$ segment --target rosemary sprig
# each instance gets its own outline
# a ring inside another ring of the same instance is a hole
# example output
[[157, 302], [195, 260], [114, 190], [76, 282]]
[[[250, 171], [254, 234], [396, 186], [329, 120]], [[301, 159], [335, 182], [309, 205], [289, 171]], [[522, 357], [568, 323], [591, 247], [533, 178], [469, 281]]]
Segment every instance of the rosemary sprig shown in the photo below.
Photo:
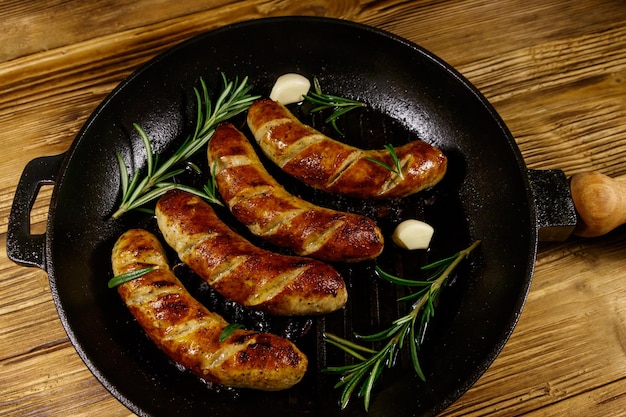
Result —
[[[329, 333], [324, 335], [327, 342], [341, 349], [358, 360], [356, 364], [324, 368], [325, 372], [338, 374], [342, 375], [335, 388], [343, 388], [340, 400], [341, 408], [345, 409], [354, 393], [363, 398], [365, 409], [368, 411], [373, 388], [385, 368], [394, 367], [397, 354], [408, 342], [413, 367], [416, 373], [424, 381], [425, 376], [421, 368], [418, 355], [426, 326], [435, 313], [435, 302], [442, 287], [458, 264], [464, 259], [479, 245], [480, 241], [475, 241], [472, 245], [452, 256], [422, 267], [423, 270], [435, 270], [426, 281], [420, 281], [397, 277], [383, 271], [378, 266], [376, 269], [381, 278], [398, 285], [416, 287], [420, 288], [417, 292], [398, 301], [415, 300], [411, 305], [408, 313], [392, 322], [391, 326], [377, 333], [368, 335], [355, 334], [356, 338], [366, 342], [378, 342], [387, 341], [379, 351], [358, 344]], [[369, 358], [361, 353], [368, 354]]]
[[120, 154], [116, 154], [120, 168], [122, 201], [112, 218], [118, 218], [125, 213], [131, 210], [138, 209], [149, 202], [158, 198], [171, 189], [182, 189], [193, 193], [214, 203], [221, 204], [214, 192], [214, 188], [210, 184], [200, 191], [188, 186], [171, 182], [172, 178], [184, 171], [183, 164], [207, 144], [219, 123], [247, 110], [251, 103], [259, 97], [250, 95], [251, 86], [247, 85], [247, 76], [240, 83], [237, 78], [233, 81], [228, 81], [222, 73], [223, 89], [213, 105], [211, 102], [207, 86], [202, 77], [200, 80], [201, 90], [194, 87], [197, 105], [197, 114], [195, 130], [192, 135], [188, 136], [182, 144], [170, 158], [160, 164], [159, 155], [153, 153], [149, 138], [145, 131], [138, 124], [133, 125], [142, 139], [146, 152], [146, 175], [140, 179], [139, 170], [135, 171], [132, 181], [125, 163]]
[[341, 132], [337, 125], [337, 119], [348, 112], [357, 108], [365, 106], [364, 103], [354, 100], [334, 95], [323, 93], [318, 79], [315, 76], [313, 80], [314, 87], [314, 91], [304, 95], [304, 99], [316, 105], [310, 112], [316, 112], [328, 109], [332, 109], [334, 111], [325, 119], [325, 123], [330, 123], [333, 128], [339, 135], [344, 136], [343, 132]]
[[383, 161], [374, 158], [366, 157], [366, 159], [381, 166], [398, 175], [399, 175], [400, 179], [404, 179], [401, 162], [397, 155], [394, 148], [392, 144], [387, 144], [383, 146], [389, 153], [393, 163], [393, 167]]

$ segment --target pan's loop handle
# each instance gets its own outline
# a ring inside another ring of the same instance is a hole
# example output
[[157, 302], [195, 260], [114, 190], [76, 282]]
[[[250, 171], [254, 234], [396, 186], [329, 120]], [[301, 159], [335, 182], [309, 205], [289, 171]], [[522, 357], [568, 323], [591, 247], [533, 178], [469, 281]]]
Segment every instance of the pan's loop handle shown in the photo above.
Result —
[[14, 262], [23, 266], [38, 267], [46, 271], [46, 234], [30, 234], [30, 214], [39, 191], [42, 185], [54, 185], [65, 155], [65, 154], [41, 157], [30, 161], [25, 167], [18, 184], [10, 212], [7, 233], [7, 256]]

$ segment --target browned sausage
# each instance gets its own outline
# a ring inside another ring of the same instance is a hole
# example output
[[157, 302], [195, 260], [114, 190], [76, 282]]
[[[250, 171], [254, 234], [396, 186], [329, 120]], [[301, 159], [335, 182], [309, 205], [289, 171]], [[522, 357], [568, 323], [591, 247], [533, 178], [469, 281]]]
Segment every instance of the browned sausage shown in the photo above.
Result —
[[265, 250], [253, 245], [222, 222], [211, 207], [199, 197], [182, 191], [175, 190], [167, 193], [157, 202], [156, 215], [159, 228], [168, 244], [177, 252], [180, 259], [217, 291], [226, 297], [244, 306], [265, 311], [277, 315], [305, 315], [327, 313], [341, 308], [347, 300], [346, 286], [340, 274], [329, 265], [315, 259], [283, 255]]
[[328, 261], [352, 262], [375, 258], [382, 252], [384, 244], [382, 233], [374, 221], [367, 217], [321, 207], [301, 199], [287, 192], [265, 169], [247, 138], [231, 124], [225, 123], [218, 126], [209, 143], [208, 150], [208, 158], [219, 192], [235, 217], [249, 228], [251, 232], [279, 246], [286, 247], [303, 256], [309, 256]]
[[249, 388], [270, 391], [287, 389], [301, 380], [307, 368], [307, 358], [293, 343], [276, 335], [239, 329], [234, 331], [225, 341], [218, 340], [222, 331], [228, 324], [221, 316], [210, 311], [188, 293], [170, 269], [162, 246], [155, 236], [143, 229], [130, 229], [118, 239], [112, 251], [112, 266], [115, 275], [154, 266], [155, 270], [117, 287], [118, 292], [132, 314], [153, 342], [173, 360], [208, 381], [239, 388]]
[[334, 193], [361, 198], [382, 199], [401, 198], [433, 186], [443, 178], [447, 167], [447, 159], [440, 150], [421, 140], [417, 140], [394, 148], [396, 154], [401, 163], [402, 175], [369, 160], [373, 159], [383, 162], [391, 167], [395, 166], [389, 150], [364, 150], [333, 140], [309, 126], [303, 124], [284, 106], [269, 99], [261, 99], [252, 104], [248, 112], [247, 121], [249, 127], [264, 153], [284, 171], [312, 187]]

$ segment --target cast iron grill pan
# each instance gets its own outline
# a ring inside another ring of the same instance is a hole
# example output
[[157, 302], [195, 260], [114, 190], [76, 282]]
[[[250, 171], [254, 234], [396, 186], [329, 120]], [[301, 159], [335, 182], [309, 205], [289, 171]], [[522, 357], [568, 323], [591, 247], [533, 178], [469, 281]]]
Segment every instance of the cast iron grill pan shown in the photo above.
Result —
[[[537, 239], [535, 207], [530, 195], [526, 169], [513, 139], [493, 108], [467, 81], [441, 60], [419, 47], [383, 31], [331, 18], [269, 18], [228, 26], [191, 39], [150, 61], [114, 90], [89, 119], [66, 154], [39, 161], [50, 167], [59, 166], [49, 216], [42, 267], [47, 271], [59, 315], [74, 346], [91, 371], [115, 397], [138, 415], [196, 416], [366, 416], [361, 400], [355, 398], [344, 412], [338, 408], [339, 391], [332, 388], [338, 377], [320, 372], [325, 366], [342, 364], [350, 358], [321, 340], [324, 330], [349, 338], [354, 331], [368, 334], [387, 326], [406, 309], [395, 301], [405, 291], [374, 277], [374, 262], [336, 265], [349, 285], [349, 302], [343, 310], [318, 318], [278, 318], [244, 310], [215, 294], [170, 253], [176, 272], [198, 298], [231, 321], [291, 338], [309, 356], [311, 365], [303, 381], [286, 392], [269, 393], [230, 389], [210, 385], [175, 366], [149, 341], [115, 293], [105, 286], [111, 275], [110, 252], [117, 237], [130, 227], [145, 227], [156, 232], [154, 218], [133, 212], [116, 221], [110, 218], [119, 203], [119, 176], [115, 152], [120, 151], [132, 170], [144, 168], [145, 152], [132, 124], [139, 123], [151, 138], [155, 151], [168, 155], [192, 129], [196, 110], [193, 90], [202, 76], [212, 92], [220, 89], [222, 71], [230, 78], [248, 76], [256, 94], [267, 95], [276, 77], [290, 71], [317, 78], [329, 92], [367, 102], [368, 107], [345, 116], [339, 123], [348, 141], [364, 148], [380, 148], [387, 143], [399, 145], [419, 137], [441, 148], [449, 158], [449, 171], [440, 185], [410, 198], [382, 203], [330, 196], [297, 183], [267, 163], [269, 170], [293, 193], [323, 205], [370, 215], [380, 223], [388, 242], [377, 264], [390, 273], [418, 278], [420, 264], [453, 254], [480, 238], [480, 247], [458, 270], [444, 290], [419, 356], [428, 380], [424, 383], [415, 376], [408, 357], [398, 357], [399, 366], [386, 372], [374, 392], [369, 416], [425, 416], [437, 414], [464, 393], [488, 367], [506, 342], [520, 314], [532, 275]], [[422, 218], [434, 226], [436, 233], [429, 252], [411, 253], [395, 248], [390, 237], [396, 223], [406, 218]], [[218, 209], [221, 217], [244, 236], [263, 246], [222, 209]], [[320, 118], [297, 106], [293, 109], [307, 122], [326, 130]], [[205, 181], [190, 174], [181, 176], [180, 181]], [[250, 138], [243, 117], [234, 120]], [[207, 167], [202, 153], [196, 162]]]

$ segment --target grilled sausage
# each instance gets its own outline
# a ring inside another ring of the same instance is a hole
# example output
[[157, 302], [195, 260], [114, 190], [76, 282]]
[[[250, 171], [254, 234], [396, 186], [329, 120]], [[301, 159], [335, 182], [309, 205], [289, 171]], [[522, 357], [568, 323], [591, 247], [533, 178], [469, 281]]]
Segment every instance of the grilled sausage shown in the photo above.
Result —
[[341, 308], [347, 300], [347, 291], [343, 279], [337, 271], [329, 265], [314, 259], [282, 255], [255, 246], [224, 224], [209, 205], [198, 197], [182, 191], [174, 190], [167, 193], [157, 202], [156, 211], [157, 223], [167, 242], [184, 262], [213, 288], [224, 296], [244, 306], [277, 315], [306, 315], [327, 313]]
[[301, 381], [307, 367], [307, 358], [291, 341], [272, 334], [237, 329], [224, 341], [219, 340], [222, 330], [229, 324], [219, 315], [210, 311], [190, 295], [170, 269], [162, 246], [154, 235], [142, 229], [131, 229], [122, 235], [115, 244], [112, 253], [112, 266], [115, 275], [154, 266], [155, 270], [117, 287], [118, 292], [132, 314], [153, 342], [173, 360], [208, 381], [239, 388], [249, 388], [270, 391], [286, 389]]
[[390, 167], [396, 167], [389, 150], [364, 150], [333, 140], [309, 126], [303, 124], [284, 106], [269, 99], [261, 99], [253, 103], [248, 112], [247, 121], [249, 127], [264, 153], [284, 171], [308, 185], [328, 192], [369, 199], [388, 199], [404, 197], [433, 186], [443, 178], [447, 167], [447, 159], [440, 150], [423, 141], [418, 140], [394, 148], [396, 154], [401, 163], [402, 175], [372, 161], [372, 159], [385, 163]]
[[289, 248], [300, 255], [313, 257], [321, 260], [351, 262], [374, 258], [382, 252], [384, 243], [382, 233], [374, 221], [367, 217], [351, 213], [342, 212], [314, 205], [287, 192], [265, 169], [247, 138], [230, 123], [223, 123], [218, 126], [209, 143], [208, 150], [208, 160], [220, 194], [235, 217], [249, 228], [252, 233], [280, 246]]

